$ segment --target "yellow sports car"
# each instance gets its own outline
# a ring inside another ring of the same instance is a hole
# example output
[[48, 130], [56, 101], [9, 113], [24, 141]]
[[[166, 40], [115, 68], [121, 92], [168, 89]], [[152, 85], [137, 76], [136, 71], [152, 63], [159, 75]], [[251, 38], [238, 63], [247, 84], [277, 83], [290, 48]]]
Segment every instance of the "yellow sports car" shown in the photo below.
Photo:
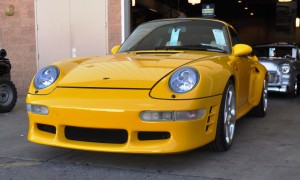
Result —
[[83, 150], [128, 153], [172, 153], [190, 150], [209, 144], [212, 149], [218, 151], [227, 151], [231, 146], [234, 139], [236, 120], [251, 111], [253, 115], [264, 116], [267, 110], [267, 71], [258, 61], [256, 57], [251, 55], [252, 48], [244, 44], [240, 44], [235, 30], [228, 24], [219, 20], [194, 18], [196, 19], [173, 19], [152, 21], [139, 26], [121, 46], [115, 46], [112, 50], [113, 55], [98, 57], [81, 58], [62, 61], [41, 69], [35, 76], [30, 86], [26, 101], [29, 120], [29, 126], [28, 139], [33, 142], [46, 145]]

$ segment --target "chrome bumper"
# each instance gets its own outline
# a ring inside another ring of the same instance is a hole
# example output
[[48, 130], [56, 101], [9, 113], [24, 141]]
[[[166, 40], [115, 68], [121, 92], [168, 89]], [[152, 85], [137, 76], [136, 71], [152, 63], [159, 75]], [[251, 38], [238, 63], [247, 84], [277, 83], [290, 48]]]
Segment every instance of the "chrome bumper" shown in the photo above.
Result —
[[288, 87], [286, 86], [279, 86], [277, 87], [268, 87], [268, 91], [277, 92], [281, 92], [286, 93], [288, 91]]

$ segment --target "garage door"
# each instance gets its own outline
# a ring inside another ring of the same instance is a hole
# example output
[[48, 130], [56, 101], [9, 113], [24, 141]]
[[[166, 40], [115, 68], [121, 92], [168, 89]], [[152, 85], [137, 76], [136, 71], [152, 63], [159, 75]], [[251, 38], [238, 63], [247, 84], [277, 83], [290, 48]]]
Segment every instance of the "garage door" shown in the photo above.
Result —
[[38, 63], [38, 67], [41, 68], [56, 61], [63, 59], [75, 57], [89, 56], [107, 54], [107, 39], [106, 16], [106, 0], [53, 0], [49, 1], [43, 0], [35, 0], [37, 32], [37, 43]]

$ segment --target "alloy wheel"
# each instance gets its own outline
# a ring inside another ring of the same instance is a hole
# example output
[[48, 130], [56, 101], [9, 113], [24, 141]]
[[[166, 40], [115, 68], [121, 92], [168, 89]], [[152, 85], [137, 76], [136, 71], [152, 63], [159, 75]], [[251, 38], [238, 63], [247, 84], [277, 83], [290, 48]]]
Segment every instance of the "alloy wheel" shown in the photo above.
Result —
[[224, 125], [225, 137], [226, 143], [230, 145], [232, 143], [235, 131], [236, 115], [236, 110], [235, 93], [234, 86], [229, 86], [227, 90], [226, 95], [224, 111]]

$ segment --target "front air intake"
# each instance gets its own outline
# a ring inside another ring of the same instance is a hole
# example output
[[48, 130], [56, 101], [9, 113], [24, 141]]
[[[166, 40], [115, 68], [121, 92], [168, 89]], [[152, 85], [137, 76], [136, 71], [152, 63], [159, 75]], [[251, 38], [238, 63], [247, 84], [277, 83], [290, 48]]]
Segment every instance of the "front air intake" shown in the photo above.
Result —
[[71, 140], [88, 142], [103, 143], [119, 144], [123, 144], [127, 142], [128, 138], [128, 134], [126, 130], [118, 129], [102, 129], [88, 128], [84, 128], [68, 126], [66, 127], [65, 128], [65, 135], [67, 139]]

